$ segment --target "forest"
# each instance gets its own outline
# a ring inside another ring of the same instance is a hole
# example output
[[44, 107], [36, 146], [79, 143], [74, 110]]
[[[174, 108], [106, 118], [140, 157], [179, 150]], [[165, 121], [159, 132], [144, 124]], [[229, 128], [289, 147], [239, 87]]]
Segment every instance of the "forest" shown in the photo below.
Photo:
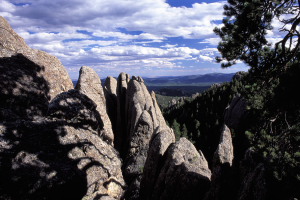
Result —
[[[222, 55], [216, 58], [224, 68], [232, 66], [238, 61], [242, 61], [250, 67], [249, 72], [237, 73], [233, 78], [231, 82], [213, 87], [193, 98], [164, 109], [164, 115], [169, 124], [173, 128], [177, 138], [185, 137], [192, 141], [198, 149], [202, 150], [208, 161], [212, 161], [214, 151], [217, 147], [222, 127], [224, 123], [230, 127], [233, 136], [234, 152], [234, 167], [241, 171], [242, 163], [245, 153], [250, 150], [255, 153], [255, 158], [258, 163], [262, 162], [267, 168], [267, 182], [273, 194], [269, 194], [268, 199], [289, 199], [293, 197], [299, 197], [300, 178], [300, 98], [298, 94], [300, 82], [300, 65], [299, 61], [300, 55], [299, 44], [300, 46], [299, 28], [300, 18], [299, 1], [244, 1], [230, 0], [224, 8], [226, 17], [223, 21], [223, 28], [215, 28], [215, 32], [221, 39], [218, 48]], [[281, 29], [282, 39], [273, 45], [267, 42], [267, 31], [273, 29], [272, 20], [280, 20], [283, 25]], [[235, 121], [228, 121], [228, 115], [237, 115]], [[232, 105], [238, 107], [237, 111], [231, 110]]]

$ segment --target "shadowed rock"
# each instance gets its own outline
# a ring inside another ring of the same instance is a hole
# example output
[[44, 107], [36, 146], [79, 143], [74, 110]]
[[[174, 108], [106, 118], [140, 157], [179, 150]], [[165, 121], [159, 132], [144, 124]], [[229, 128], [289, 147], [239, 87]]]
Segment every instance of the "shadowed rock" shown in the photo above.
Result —
[[110, 76], [108, 76], [105, 82], [104, 91], [105, 96], [106, 100], [107, 109], [107, 113], [110, 119], [112, 126], [112, 128], [115, 135], [117, 131], [117, 80], [114, 78]]
[[49, 96], [51, 100], [58, 94], [73, 88], [72, 82], [66, 70], [59, 60], [55, 57], [50, 55], [45, 52], [37, 50], [32, 49], [26, 45], [24, 39], [17, 35], [8, 23], [4, 18], [0, 16], [0, 58], [11, 57], [17, 54], [21, 54], [29, 60], [44, 69], [39, 73], [44, 78], [48, 85], [49, 89]]
[[91, 68], [84, 66], [80, 69], [80, 74], [79, 79], [77, 83], [76, 88], [78, 90], [82, 93], [88, 96], [91, 100], [95, 102], [96, 106], [97, 106], [96, 109], [100, 116], [104, 126], [101, 134], [106, 138], [109, 143], [113, 143], [114, 137], [114, 135], [112, 129], [111, 122], [107, 114], [105, 95], [104, 94], [100, 79], [96, 72]]
[[30, 49], [20, 37], [15, 34], [4, 19], [0, 18], [0, 107], [0, 199], [10, 199], [14, 200], [23, 199], [79, 199], [95, 199], [106, 196], [119, 200], [123, 194], [125, 185], [122, 175], [120, 158], [116, 150], [104, 140], [108, 140], [105, 135], [101, 135], [104, 125], [95, 102], [85, 95], [76, 90], [60, 93], [67, 89], [66, 71], [57, 59], [43, 52]]
[[76, 90], [71, 90], [57, 96], [49, 105], [48, 113], [50, 118], [53, 120], [58, 121], [63, 124], [56, 130], [64, 132], [60, 134], [59, 141], [60, 145], [67, 146], [75, 146], [68, 153], [68, 157], [73, 160], [76, 161], [78, 170], [84, 172], [87, 184], [87, 189], [84, 199], [92, 199], [100, 194], [105, 194], [118, 199], [121, 198], [125, 184], [123, 178], [121, 168], [121, 162], [118, 153], [113, 147], [102, 140], [99, 134], [103, 128], [103, 124], [99, 123], [101, 120], [95, 103], [85, 95]]
[[233, 184], [233, 174], [232, 170], [233, 152], [233, 147], [231, 133], [228, 127], [224, 125], [220, 138], [220, 142], [216, 151], [214, 155], [213, 162], [212, 181], [210, 190], [207, 195], [206, 200], [219, 200], [234, 199]]
[[235, 97], [230, 104], [230, 105], [227, 110], [226, 108], [224, 119], [225, 124], [230, 128], [237, 130], [241, 129], [243, 127], [243, 123], [245, 123], [245, 121], [244, 121], [247, 115], [247, 109], [246, 111], [247, 104], [244, 98], [242, 97]]
[[211, 173], [208, 167], [208, 164], [202, 153], [199, 154], [193, 144], [184, 138], [180, 138], [178, 142], [171, 144], [166, 153], [164, 163], [157, 180], [153, 192], [151, 200], [152, 199], [202, 199], [209, 188], [210, 184]]
[[117, 130], [115, 136], [115, 145], [116, 149], [120, 152], [122, 158], [123, 156], [124, 158], [124, 140], [127, 138], [125, 137], [126, 131], [126, 125], [125, 114], [126, 100], [128, 83], [130, 80], [130, 76], [127, 74], [122, 72], [119, 76], [118, 78], [117, 87]]
[[163, 157], [166, 151], [170, 144], [175, 142], [175, 136], [173, 132], [171, 131], [163, 131], [155, 135], [150, 144], [150, 149], [149, 147], [148, 153], [147, 160], [146, 160], [140, 187], [140, 197], [144, 200], [151, 199], [151, 195], [152, 195], [156, 180], [157, 180], [158, 176], [163, 164]]
[[129, 187], [126, 192], [126, 197], [129, 199], [139, 199], [139, 191], [141, 178], [143, 171], [144, 166], [147, 155], [148, 147], [153, 131], [153, 123], [150, 115], [145, 109], [140, 117], [140, 118], [135, 127], [135, 128], [130, 137], [129, 149], [128, 149], [124, 163], [123, 169], [124, 177], [126, 181], [129, 185]]
[[48, 105], [49, 95], [49, 89], [47, 81], [41, 75], [44, 68], [34, 63], [27, 58], [22, 55], [23, 54], [19, 54], [14, 56], [2, 58], [0, 56], [0, 121], [14, 121], [18, 119], [34, 119], [38, 117], [46, 114]]
[[241, 162], [241, 175], [242, 181], [240, 187], [240, 188], [237, 199], [242, 200], [248, 200], [255, 199], [262, 200], [267, 198], [267, 191], [266, 172], [264, 164], [257, 161], [255, 157], [255, 153], [250, 149], [248, 149], [245, 154], [244, 158]]
[[[0, 144], [3, 147], [0, 152], [0, 173], [1, 177], [0, 186], [0, 199], [90, 199], [99, 194], [105, 194], [119, 199], [123, 193], [124, 182], [122, 177], [121, 166], [121, 162], [116, 151], [99, 137], [95, 131], [88, 130], [80, 125], [75, 126], [64, 121], [50, 120], [44, 119], [41, 121], [24, 121], [11, 124], [3, 124], [0, 135], [1, 139]], [[15, 190], [16, 186], [19, 190]]]

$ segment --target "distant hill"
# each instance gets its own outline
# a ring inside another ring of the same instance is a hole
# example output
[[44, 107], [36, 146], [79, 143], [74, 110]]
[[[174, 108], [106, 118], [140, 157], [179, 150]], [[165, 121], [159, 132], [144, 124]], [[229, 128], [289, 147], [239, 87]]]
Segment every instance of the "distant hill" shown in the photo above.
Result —
[[220, 83], [227, 82], [231, 81], [231, 80], [235, 73], [231, 73], [227, 74], [223, 73], [211, 73], [209, 74], [199, 75], [179, 76], [166, 76], [154, 78], [144, 78], [144, 80], [147, 86], [205, 86], [210, 85], [214, 83]]
[[[222, 83], [231, 81], [235, 73], [231, 73], [227, 74], [223, 73], [211, 73], [209, 74], [199, 75], [177, 76], [165, 76], [157, 77], [153, 78], [143, 77], [145, 83], [149, 90], [152, 90], [159, 94], [166, 96], [190, 96], [193, 94], [202, 92], [210, 87], [213, 83]], [[76, 86], [77, 80], [73, 80], [74, 87]], [[103, 85], [106, 79], [101, 79]]]

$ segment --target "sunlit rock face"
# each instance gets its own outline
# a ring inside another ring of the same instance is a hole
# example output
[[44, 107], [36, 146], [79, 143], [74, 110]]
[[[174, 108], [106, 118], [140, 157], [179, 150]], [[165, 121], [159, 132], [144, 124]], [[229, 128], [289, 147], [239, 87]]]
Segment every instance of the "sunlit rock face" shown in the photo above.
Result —
[[113, 144], [114, 138], [111, 122], [108, 116], [107, 112], [106, 101], [103, 89], [100, 78], [96, 72], [91, 68], [86, 66], [84, 66], [80, 69], [80, 73], [76, 88], [78, 90], [82, 93], [88, 96], [96, 105], [96, 109], [99, 114], [103, 124], [103, 129], [101, 134], [102, 134], [105, 139], [106, 140], [110, 143]]
[[[49, 53], [29, 48], [23, 39], [15, 32], [4, 18], [0, 16], [0, 58], [6, 59], [20, 54], [27, 59], [39, 67], [40, 69], [35, 71], [39, 76], [43, 76], [49, 90], [47, 95], [49, 99], [52, 99], [58, 94], [73, 88], [72, 82], [66, 70], [60, 61], [54, 56], [47, 54]], [[18, 64], [20, 68], [24, 68], [29, 67], [19, 62]]]
[[202, 152], [198, 152], [192, 143], [185, 138], [182, 138], [178, 141], [170, 145], [166, 153], [164, 162], [157, 179], [155, 185], [152, 195], [151, 199], [202, 199], [209, 188], [210, 184], [211, 176], [211, 172], [209, 168], [208, 169], [208, 164]]

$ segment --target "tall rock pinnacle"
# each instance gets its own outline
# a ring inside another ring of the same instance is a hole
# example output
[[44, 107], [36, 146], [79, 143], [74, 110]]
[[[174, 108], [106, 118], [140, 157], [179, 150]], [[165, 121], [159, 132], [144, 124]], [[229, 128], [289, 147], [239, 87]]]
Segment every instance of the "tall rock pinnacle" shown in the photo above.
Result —
[[91, 68], [86, 66], [83, 66], [80, 70], [80, 74], [76, 87], [80, 92], [86, 95], [92, 100], [94, 101], [97, 106], [97, 110], [103, 122], [104, 127], [103, 133], [102, 133], [105, 138], [105, 139], [109, 141], [109, 143], [113, 143], [114, 139], [114, 134], [113, 134], [111, 122], [108, 116], [106, 106], [106, 101], [102, 85], [101, 86], [101, 81], [99, 77], [95, 71]]

